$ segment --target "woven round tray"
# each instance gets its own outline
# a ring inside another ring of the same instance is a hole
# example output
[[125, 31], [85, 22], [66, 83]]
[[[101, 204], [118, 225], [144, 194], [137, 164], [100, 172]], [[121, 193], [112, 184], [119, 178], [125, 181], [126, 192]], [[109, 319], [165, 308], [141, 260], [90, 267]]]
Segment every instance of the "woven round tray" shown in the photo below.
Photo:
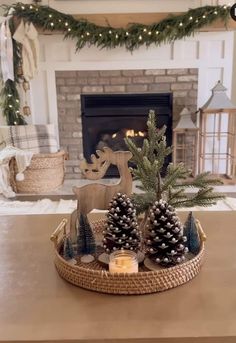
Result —
[[[55, 266], [60, 276], [69, 282], [77, 286], [91, 290], [105, 293], [116, 294], [141, 294], [152, 293], [162, 291], [179, 286], [193, 279], [199, 272], [203, 261], [204, 251], [204, 246], [203, 237], [201, 234], [201, 248], [199, 254], [182, 264], [169, 268], [162, 269], [155, 271], [149, 271], [143, 266], [139, 267], [140, 272], [131, 274], [119, 273], [112, 274], [102, 265], [96, 261], [86, 264], [79, 262], [75, 265], [70, 263], [63, 258], [59, 253], [63, 241], [63, 237], [59, 237], [67, 224], [67, 220], [63, 219], [54, 233], [51, 237], [51, 239], [54, 243], [55, 251]], [[96, 236], [100, 234], [104, 227], [105, 221], [102, 220], [91, 223]]]

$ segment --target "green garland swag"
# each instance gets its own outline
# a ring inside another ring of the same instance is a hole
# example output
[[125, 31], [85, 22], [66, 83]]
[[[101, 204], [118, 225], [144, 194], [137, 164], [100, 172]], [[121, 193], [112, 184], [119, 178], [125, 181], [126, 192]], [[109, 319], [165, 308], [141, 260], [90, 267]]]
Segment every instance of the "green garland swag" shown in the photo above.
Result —
[[[132, 51], [138, 48], [142, 45], [150, 46], [152, 43], [158, 46], [164, 43], [170, 43], [182, 38], [193, 35], [197, 31], [203, 27], [209, 25], [218, 19], [223, 20], [226, 26], [230, 11], [230, 7], [226, 6], [208, 6], [192, 9], [185, 13], [177, 16], [172, 15], [161, 21], [150, 25], [136, 24], [131, 24], [126, 28], [114, 28], [110, 26], [99, 26], [86, 20], [76, 20], [73, 16], [59, 12], [56, 10], [47, 6], [40, 6], [32, 4], [26, 4], [18, 3], [12, 6], [4, 6], [7, 15], [10, 8], [13, 7], [15, 17], [24, 19], [45, 30], [56, 31], [60, 31], [64, 34], [64, 38], [76, 39], [76, 51], [86, 46], [95, 46], [101, 49], [108, 48], [114, 48], [120, 46], [124, 46], [127, 50]], [[25, 120], [19, 113], [19, 102], [14, 99], [19, 99], [17, 89], [17, 83], [19, 83], [19, 79], [16, 75], [15, 83], [7, 81], [2, 91], [3, 103], [3, 112], [7, 120], [8, 125], [25, 124]], [[18, 44], [14, 43], [14, 56], [15, 76], [17, 66], [19, 65], [20, 59], [18, 52], [19, 49]]]

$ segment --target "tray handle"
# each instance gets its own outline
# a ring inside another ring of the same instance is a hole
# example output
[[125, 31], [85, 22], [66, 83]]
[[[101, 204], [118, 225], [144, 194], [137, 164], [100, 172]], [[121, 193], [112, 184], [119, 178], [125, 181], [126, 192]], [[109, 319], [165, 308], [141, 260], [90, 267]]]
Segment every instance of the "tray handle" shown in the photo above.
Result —
[[65, 236], [66, 232], [66, 226], [68, 222], [68, 221], [65, 217], [59, 224], [55, 230], [52, 234], [50, 238], [50, 239], [55, 245], [56, 247], [57, 243], [58, 237], [62, 230], [63, 230], [63, 233]]
[[195, 220], [198, 231], [202, 242], [206, 241], [207, 236], [206, 235], [203, 229], [199, 220], [197, 219]]

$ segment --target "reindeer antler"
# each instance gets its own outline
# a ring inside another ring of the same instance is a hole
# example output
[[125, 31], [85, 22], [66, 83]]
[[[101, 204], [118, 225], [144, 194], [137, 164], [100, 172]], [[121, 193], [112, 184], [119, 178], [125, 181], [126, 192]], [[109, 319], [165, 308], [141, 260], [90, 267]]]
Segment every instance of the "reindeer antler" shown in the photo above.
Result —
[[97, 180], [103, 178], [107, 170], [111, 163], [109, 159], [109, 155], [110, 151], [113, 151], [109, 148], [104, 146], [103, 150], [97, 150], [96, 153], [98, 156], [97, 158], [96, 155], [92, 154], [91, 157], [92, 163], [88, 163], [85, 159], [80, 162], [79, 165], [83, 175], [87, 178], [85, 179], [93, 180]]

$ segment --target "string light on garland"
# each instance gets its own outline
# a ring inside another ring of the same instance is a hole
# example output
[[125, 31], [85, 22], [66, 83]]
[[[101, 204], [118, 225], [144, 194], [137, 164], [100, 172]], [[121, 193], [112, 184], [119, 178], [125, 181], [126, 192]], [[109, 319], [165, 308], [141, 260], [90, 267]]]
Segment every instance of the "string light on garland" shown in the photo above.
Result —
[[[124, 46], [127, 50], [131, 51], [143, 45], [147, 46], [154, 44], [158, 46], [164, 43], [172, 43], [176, 40], [193, 35], [197, 31], [203, 27], [212, 23], [218, 19], [226, 23], [230, 15], [230, 9], [227, 5], [207, 6], [196, 8], [179, 15], [171, 15], [165, 19], [150, 25], [137, 24], [130, 24], [128, 28], [114, 28], [110, 26], [100, 26], [83, 19], [76, 20], [72, 15], [62, 13], [48, 6], [17, 3], [10, 6], [6, 6], [6, 16], [11, 7], [14, 11], [14, 21], [12, 17], [10, 20], [13, 28], [17, 19], [23, 19], [27, 22], [31, 22], [39, 28], [62, 31], [65, 38], [70, 38], [75, 39], [77, 51], [81, 49], [87, 44], [96, 46], [101, 49], [106, 48], [114, 48], [120, 46]], [[3, 87], [4, 91], [2, 92], [3, 102], [3, 112], [9, 124], [18, 123], [24, 123], [24, 119], [21, 115], [17, 113], [19, 104], [14, 101], [13, 107], [9, 108], [9, 103], [6, 99], [10, 100], [6, 94], [16, 94], [18, 80], [21, 76], [15, 72], [15, 81]], [[16, 71], [20, 64], [20, 57], [14, 53], [14, 62], [16, 65]]]

